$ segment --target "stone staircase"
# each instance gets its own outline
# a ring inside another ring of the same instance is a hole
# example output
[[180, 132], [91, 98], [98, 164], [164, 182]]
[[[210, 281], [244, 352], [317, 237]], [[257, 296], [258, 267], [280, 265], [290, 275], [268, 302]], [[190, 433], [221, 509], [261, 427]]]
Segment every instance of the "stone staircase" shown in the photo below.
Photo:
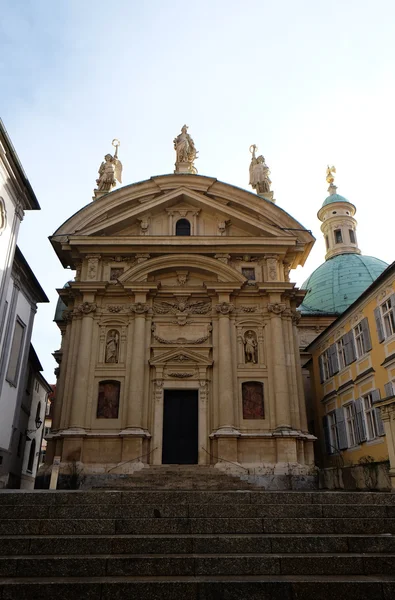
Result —
[[122, 491], [0, 491], [0, 600], [126, 600], [337, 600], [393, 600], [395, 596], [395, 493], [297, 492], [267, 492], [254, 489], [222, 490], [135, 489]]

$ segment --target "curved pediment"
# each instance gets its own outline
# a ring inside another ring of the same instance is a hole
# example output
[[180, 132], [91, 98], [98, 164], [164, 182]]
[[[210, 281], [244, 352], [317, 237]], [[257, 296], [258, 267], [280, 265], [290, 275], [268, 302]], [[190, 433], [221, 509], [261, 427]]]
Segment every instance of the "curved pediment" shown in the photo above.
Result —
[[[167, 256], [163, 256], [149, 260], [128, 269], [118, 280], [121, 284], [125, 285], [129, 282], [145, 282], [151, 274], [158, 274], [165, 271], [173, 271], [178, 268], [184, 268], [186, 263], [185, 255], [176, 256], [171, 257]], [[247, 280], [241, 273], [215, 259], [209, 257], [198, 255], [188, 256], [188, 267], [193, 271], [197, 271], [202, 273], [206, 273], [210, 276], [215, 275], [218, 280], [222, 282], [243, 283]]]

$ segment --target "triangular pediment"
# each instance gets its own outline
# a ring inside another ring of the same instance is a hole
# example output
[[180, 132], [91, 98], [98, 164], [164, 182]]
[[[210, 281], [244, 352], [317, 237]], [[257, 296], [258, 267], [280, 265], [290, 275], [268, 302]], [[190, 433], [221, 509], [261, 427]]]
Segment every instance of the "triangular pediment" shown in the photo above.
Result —
[[163, 366], [170, 363], [170, 364], [174, 363], [179, 365], [192, 363], [197, 366], [201, 365], [207, 366], [212, 364], [212, 360], [210, 360], [199, 354], [188, 349], [182, 348], [177, 348], [164, 353], [154, 358], [149, 361], [151, 366]]

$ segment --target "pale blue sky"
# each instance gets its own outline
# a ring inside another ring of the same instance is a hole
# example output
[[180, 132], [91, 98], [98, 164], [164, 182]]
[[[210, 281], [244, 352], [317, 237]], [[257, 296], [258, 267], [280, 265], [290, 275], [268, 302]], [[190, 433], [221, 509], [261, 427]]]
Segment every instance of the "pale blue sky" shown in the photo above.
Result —
[[185, 121], [199, 151], [198, 172], [248, 189], [249, 145], [256, 143], [268, 162], [277, 203], [314, 233], [318, 240], [304, 269], [293, 272], [293, 278], [299, 285], [323, 260], [324, 246], [316, 214], [326, 195], [325, 169], [328, 163], [336, 165], [338, 191], [358, 206], [358, 241], [363, 252], [390, 262], [395, 258], [393, 247], [394, 195], [393, 189], [395, 80], [395, 3], [391, 0], [332, 0], [270, 1], [203, 0], [195, 3], [161, 0], [118, 0], [112, 3], [96, 0], [3, 0], [0, 28], [0, 112], [43, 210], [25, 215], [18, 243], [51, 301], [51, 306], [41, 306], [37, 315], [33, 340], [49, 382], [54, 382], [52, 352], [60, 346], [60, 336], [52, 320], [57, 296], [54, 288], [62, 286], [72, 273], [63, 269], [46, 238], [75, 211], [90, 202], [98, 168], [114, 137], [121, 139], [120, 157], [124, 165], [124, 184], [173, 171], [174, 157], [172, 141]]

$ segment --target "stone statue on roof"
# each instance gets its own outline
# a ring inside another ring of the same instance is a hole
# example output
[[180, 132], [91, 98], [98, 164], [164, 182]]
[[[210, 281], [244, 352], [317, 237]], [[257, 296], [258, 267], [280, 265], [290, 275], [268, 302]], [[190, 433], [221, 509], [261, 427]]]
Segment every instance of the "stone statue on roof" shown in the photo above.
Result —
[[99, 173], [99, 177], [96, 181], [97, 187], [95, 190], [95, 196], [99, 191], [99, 194], [110, 192], [112, 188], [116, 185], [116, 182], [122, 183], [122, 164], [118, 157], [118, 149], [120, 144], [119, 140], [115, 139], [111, 142], [115, 149], [114, 156], [110, 154], [106, 154], [103, 161], [100, 166], [98, 173]]
[[174, 148], [176, 151], [175, 173], [191, 173], [196, 174], [197, 170], [194, 166], [194, 161], [198, 155], [193, 140], [187, 131], [189, 126], [184, 125], [181, 130], [181, 133], [173, 140]]
[[268, 166], [266, 165], [264, 157], [261, 155], [256, 157], [257, 146], [254, 144], [250, 146], [250, 151], [252, 155], [251, 163], [249, 169], [250, 175], [250, 179], [249, 183], [256, 191], [258, 195], [262, 195], [270, 193], [270, 189], [271, 181], [269, 177], [270, 172]]

